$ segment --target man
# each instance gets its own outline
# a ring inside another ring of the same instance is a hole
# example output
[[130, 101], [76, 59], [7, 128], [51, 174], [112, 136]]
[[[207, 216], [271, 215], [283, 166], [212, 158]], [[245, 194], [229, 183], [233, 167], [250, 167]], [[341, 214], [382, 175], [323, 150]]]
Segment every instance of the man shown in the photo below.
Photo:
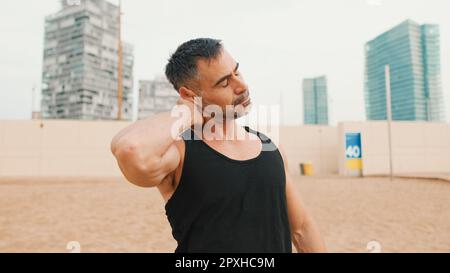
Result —
[[[111, 142], [111, 149], [124, 175], [131, 183], [143, 187], [157, 187], [166, 202], [166, 213], [178, 246], [175, 252], [292, 252], [292, 242], [299, 252], [325, 252], [325, 245], [313, 220], [304, 206], [288, 172], [286, 158], [267, 137], [246, 127], [238, 127], [235, 119], [246, 114], [251, 103], [249, 91], [239, 70], [239, 65], [224, 48], [220, 40], [208, 39], [191, 40], [181, 45], [171, 57], [166, 68], [166, 75], [180, 96], [179, 105], [189, 110], [188, 118], [179, 118], [169, 113], [163, 113], [135, 123], [118, 133]], [[182, 133], [182, 138], [175, 138], [173, 131]], [[201, 106], [196, 102], [201, 97]], [[210, 130], [204, 130], [208, 125]]]

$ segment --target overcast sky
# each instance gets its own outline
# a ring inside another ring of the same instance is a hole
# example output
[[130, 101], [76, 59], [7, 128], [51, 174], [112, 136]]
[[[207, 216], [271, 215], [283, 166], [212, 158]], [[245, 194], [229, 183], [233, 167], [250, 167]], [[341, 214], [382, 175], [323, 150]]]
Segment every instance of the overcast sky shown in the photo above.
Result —
[[[195, 37], [210, 37], [222, 39], [228, 49], [241, 64], [241, 70], [250, 86], [253, 99], [256, 104], [270, 105], [282, 101], [282, 123], [294, 125], [302, 123], [303, 112], [301, 86], [303, 78], [324, 75], [328, 76], [331, 122], [365, 120], [363, 87], [364, 71], [364, 43], [409, 18], [419, 23], [435, 23], [440, 25], [441, 35], [442, 77], [447, 121], [450, 121], [450, 25], [450, 1], [446, 0], [268, 0], [229, 0], [225, 1], [207, 0], [162, 0], [158, 1], [124, 0], [124, 39], [135, 46], [135, 97], [137, 97], [138, 80], [152, 78], [163, 73], [168, 57], [180, 43]], [[2, 0], [0, 15], [1, 42], [0, 47], [0, 77], [2, 85], [0, 104], [0, 119], [30, 119], [32, 106], [32, 86], [40, 88], [43, 50], [44, 17], [59, 10], [59, 0]]]

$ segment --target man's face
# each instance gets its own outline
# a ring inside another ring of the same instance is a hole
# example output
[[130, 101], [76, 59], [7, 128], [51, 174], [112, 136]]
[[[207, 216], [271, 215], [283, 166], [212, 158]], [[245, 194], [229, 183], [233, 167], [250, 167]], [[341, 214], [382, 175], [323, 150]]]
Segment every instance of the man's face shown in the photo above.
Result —
[[[216, 105], [220, 107], [225, 115], [226, 113], [233, 118], [238, 118], [247, 114], [250, 108], [251, 102], [247, 85], [244, 80], [242, 75], [239, 71], [239, 65], [226, 50], [222, 50], [221, 54], [215, 59], [198, 61], [197, 66], [199, 77], [198, 84], [200, 88], [204, 108], [205, 106], [212, 105]], [[228, 114], [226, 111], [228, 105]]]

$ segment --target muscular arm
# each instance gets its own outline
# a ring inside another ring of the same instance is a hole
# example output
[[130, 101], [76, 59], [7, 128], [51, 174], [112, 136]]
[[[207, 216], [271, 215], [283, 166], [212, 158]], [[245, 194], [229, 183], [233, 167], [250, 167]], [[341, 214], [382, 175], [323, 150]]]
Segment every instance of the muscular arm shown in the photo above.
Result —
[[282, 149], [280, 147], [280, 151], [282, 155], [285, 167], [286, 177], [286, 196], [287, 200], [289, 223], [290, 221], [291, 234], [294, 245], [298, 252], [306, 253], [309, 252], [326, 252], [325, 244], [321, 236], [318, 228], [310, 213], [306, 208], [301, 198], [300, 194], [293, 183], [292, 179], [288, 170], [288, 165], [286, 157]]
[[111, 143], [111, 151], [115, 157], [122, 172], [127, 179], [134, 184], [143, 187], [154, 187], [169, 179], [176, 169], [180, 161], [180, 155], [176, 143], [177, 139], [174, 136], [174, 132], [180, 132], [190, 127], [192, 123], [192, 119], [182, 119], [179, 117], [172, 117], [170, 112], [166, 112], [154, 116], [134, 123], [121, 131], [114, 137]]

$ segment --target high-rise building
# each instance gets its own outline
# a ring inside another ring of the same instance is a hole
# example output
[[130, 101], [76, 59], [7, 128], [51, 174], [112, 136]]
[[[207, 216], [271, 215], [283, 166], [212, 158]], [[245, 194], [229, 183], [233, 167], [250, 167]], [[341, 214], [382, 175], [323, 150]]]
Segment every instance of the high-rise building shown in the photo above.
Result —
[[153, 80], [143, 80], [139, 81], [139, 101], [138, 118], [143, 119], [162, 112], [166, 112], [171, 111], [176, 104], [180, 96], [173, 87], [173, 85], [163, 77], [159, 77]]
[[[64, 0], [60, 11], [45, 18], [45, 35], [43, 69], [41, 110], [43, 118], [56, 119], [109, 120], [116, 119], [118, 115], [118, 63], [119, 7], [104, 0]], [[129, 121], [132, 117], [133, 61], [133, 46], [123, 42], [123, 93], [122, 118]]]
[[367, 43], [365, 48], [366, 56], [365, 81], [365, 103], [367, 120], [387, 120], [386, 99], [385, 66], [390, 65], [391, 91], [392, 120], [442, 121], [444, 117], [443, 97], [441, 83], [440, 54], [440, 41], [439, 26], [427, 24], [420, 25], [413, 21], [407, 20]]
[[303, 84], [303, 92], [304, 114], [304, 124], [313, 124], [328, 125], [329, 123], [328, 105], [327, 84], [327, 80], [325, 76], [324, 76], [314, 78], [304, 79]]

